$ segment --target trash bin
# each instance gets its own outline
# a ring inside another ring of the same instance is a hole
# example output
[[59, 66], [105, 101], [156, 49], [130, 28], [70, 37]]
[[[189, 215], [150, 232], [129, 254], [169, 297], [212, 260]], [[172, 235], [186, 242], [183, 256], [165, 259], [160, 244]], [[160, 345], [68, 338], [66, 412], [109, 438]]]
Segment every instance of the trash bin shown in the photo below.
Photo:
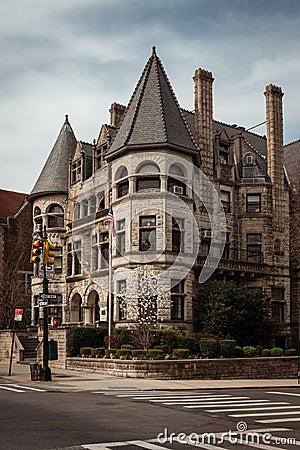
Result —
[[31, 381], [37, 381], [41, 380], [41, 364], [35, 363], [31, 363], [30, 365]]

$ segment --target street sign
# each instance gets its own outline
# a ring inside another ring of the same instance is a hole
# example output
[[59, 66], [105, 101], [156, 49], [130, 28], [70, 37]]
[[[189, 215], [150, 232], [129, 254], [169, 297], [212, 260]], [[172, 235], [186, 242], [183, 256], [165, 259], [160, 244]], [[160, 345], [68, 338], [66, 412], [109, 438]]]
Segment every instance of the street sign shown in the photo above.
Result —
[[44, 266], [45, 268], [46, 278], [49, 279], [53, 279], [54, 277], [54, 265], [49, 264], [45, 265], [41, 264], [43, 263], [38, 263], [38, 276], [39, 278], [43, 278], [44, 276]]
[[48, 301], [46, 300], [39, 300], [39, 307], [47, 306], [48, 305]]
[[17, 321], [22, 321], [23, 309], [15, 309], [15, 313], [14, 320]]
[[57, 299], [57, 294], [48, 294], [40, 293], [39, 296], [41, 299], [46, 299], [48, 300], [53, 299]]

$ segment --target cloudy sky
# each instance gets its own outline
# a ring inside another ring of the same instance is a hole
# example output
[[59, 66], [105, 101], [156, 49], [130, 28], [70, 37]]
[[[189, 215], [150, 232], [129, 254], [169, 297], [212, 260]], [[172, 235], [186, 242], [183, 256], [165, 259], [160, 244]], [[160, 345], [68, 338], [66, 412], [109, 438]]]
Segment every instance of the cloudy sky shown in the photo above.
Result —
[[[300, 102], [299, 78], [300, 70], [300, 2], [296, 0], [78, 0], [11, 0], [0, 4], [0, 46], [1, 50], [0, 83], [1, 188], [23, 192], [30, 192], [56, 139], [67, 113], [77, 139], [90, 142], [97, 137], [100, 125], [109, 121], [109, 106], [114, 101], [127, 104], [145, 64], [151, 53], [151, 47], [155, 45], [181, 106], [193, 110], [193, 73], [198, 66], [212, 71], [214, 76], [214, 119], [221, 121], [251, 127], [265, 120], [264, 88], [269, 82], [281, 86], [284, 92], [285, 144], [300, 138], [299, 106]], [[261, 125], [255, 132], [265, 135], [265, 128]]]

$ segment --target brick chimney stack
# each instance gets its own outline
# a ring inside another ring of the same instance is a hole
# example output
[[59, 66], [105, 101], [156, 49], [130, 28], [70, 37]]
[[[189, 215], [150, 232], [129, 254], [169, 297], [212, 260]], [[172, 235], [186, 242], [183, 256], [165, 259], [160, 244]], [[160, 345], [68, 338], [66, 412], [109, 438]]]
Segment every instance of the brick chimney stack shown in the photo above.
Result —
[[283, 141], [283, 122], [282, 99], [283, 95], [281, 88], [270, 83], [266, 88], [265, 92], [266, 102], [266, 117], [267, 139], [267, 155], [268, 173], [271, 178], [273, 185], [277, 188], [284, 188], [284, 164]]
[[195, 135], [196, 141], [201, 150], [201, 159], [202, 163], [201, 168], [206, 175], [211, 179], [213, 175], [213, 101], [212, 86], [214, 79], [211, 72], [200, 68], [196, 70], [193, 78], [194, 82], [195, 121]]
[[126, 106], [113, 102], [109, 111], [110, 113], [110, 125], [114, 127], [119, 128], [124, 117], [126, 110]]

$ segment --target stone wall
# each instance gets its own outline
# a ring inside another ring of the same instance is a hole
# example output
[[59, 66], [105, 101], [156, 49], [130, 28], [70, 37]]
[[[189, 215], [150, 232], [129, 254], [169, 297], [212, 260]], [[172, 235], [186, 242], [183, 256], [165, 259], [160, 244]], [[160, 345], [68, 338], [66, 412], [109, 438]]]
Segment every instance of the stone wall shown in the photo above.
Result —
[[[13, 333], [12, 330], [1, 330], [0, 333], [0, 362], [8, 362], [9, 364], [11, 351]], [[23, 359], [22, 357], [23, 347], [18, 338], [17, 334], [15, 334], [15, 337], [13, 351], [13, 362], [17, 362]]]
[[66, 358], [66, 368], [72, 370], [99, 373], [108, 375], [132, 378], [175, 379], [290, 379], [297, 378], [297, 357], [258, 357], [260, 358], [216, 359], [182, 360], [173, 361], [167, 360], [157, 361], [147, 360], [143, 361], [99, 359], [91, 358]]

